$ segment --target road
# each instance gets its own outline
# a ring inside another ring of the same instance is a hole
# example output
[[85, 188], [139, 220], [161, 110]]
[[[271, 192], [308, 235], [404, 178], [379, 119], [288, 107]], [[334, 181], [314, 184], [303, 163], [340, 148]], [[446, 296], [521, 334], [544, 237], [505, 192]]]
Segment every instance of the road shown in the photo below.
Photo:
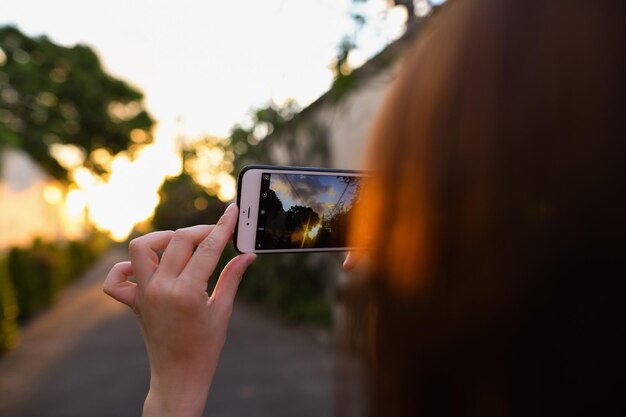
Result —
[[[18, 348], [0, 359], [0, 417], [139, 416], [149, 381], [148, 364], [138, 324], [130, 310], [105, 296], [101, 290], [102, 281], [111, 265], [127, 256], [122, 249], [114, 249], [108, 253], [79, 280], [64, 292], [52, 308], [29, 322], [22, 330], [22, 341]], [[205, 415], [213, 417], [244, 416], [331, 416], [339, 410], [333, 404], [338, 392], [336, 385], [336, 354], [327, 332], [319, 329], [290, 326], [272, 314], [238, 301], [233, 314], [227, 343], [210, 393]]]

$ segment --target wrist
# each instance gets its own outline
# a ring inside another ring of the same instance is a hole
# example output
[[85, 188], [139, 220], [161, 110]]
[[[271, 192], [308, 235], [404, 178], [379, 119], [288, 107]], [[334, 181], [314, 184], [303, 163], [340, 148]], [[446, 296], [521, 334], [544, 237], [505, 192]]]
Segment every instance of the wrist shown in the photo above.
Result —
[[196, 372], [187, 374], [183, 373], [170, 374], [166, 375], [157, 375], [153, 372], [151, 376], [150, 388], [144, 404], [143, 417], [162, 417], [171, 416], [184, 417], [201, 416], [204, 410], [212, 378], [212, 374], [200, 374]]

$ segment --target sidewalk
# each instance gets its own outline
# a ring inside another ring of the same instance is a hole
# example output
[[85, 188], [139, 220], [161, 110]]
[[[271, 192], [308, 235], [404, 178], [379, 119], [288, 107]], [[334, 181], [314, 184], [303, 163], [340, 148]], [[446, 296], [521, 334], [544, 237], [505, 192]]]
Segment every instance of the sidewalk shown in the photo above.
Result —
[[[118, 248], [108, 253], [75, 284], [64, 293], [53, 308], [30, 322], [22, 331], [22, 343], [16, 350], [0, 359], [0, 416], [14, 417], [139, 416], [149, 381], [148, 365], [138, 323], [130, 310], [105, 296], [101, 290], [102, 281], [113, 264], [126, 258], [126, 253]], [[325, 332], [288, 326], [280, 320], [238, 301], [232, 317], [229, 335], [210, 394], [205, 415], [213, 417], [244, 416], [328, 416], [332, 414], [334, 351]]]

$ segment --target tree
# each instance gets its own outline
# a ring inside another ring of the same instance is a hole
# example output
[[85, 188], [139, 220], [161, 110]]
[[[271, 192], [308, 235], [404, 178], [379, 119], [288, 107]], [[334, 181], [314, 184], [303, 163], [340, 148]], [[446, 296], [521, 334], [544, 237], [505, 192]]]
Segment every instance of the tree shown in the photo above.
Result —
[[191, 176], [187, 173], [182, 173], [180, 176], [167, 180], [160, 191], [161, 200], [159, 205], [156, 209], [154, 217], [152, 221], [152, 226], [158, 230], [163, 230], [167, 229], [174, 230], [199, 224], [205, 224], [219, 218], [224, 209], [225, 204], [215, 198], [208, 195], [203, 187], [193, 180]]
[[[407, 11], [407, 30], [410, 30], [417, 22], [415, 12], [415, 0], [388, 0], [389, 7], [400, 6], [404, 7]], [[362, 26], [366, 24], [366, 18], [363, 14], [356, 12], [352, 12], [352, 17], [357, 24], [357, 30], [359, 30]], [[365, 3], [369, 0], [352, 0], [354, 7], [360, 3]]]
[[[358, 46], [360, 34], [365, 26], [369, 25], [371, 16], [367, 16], [364, 12], [364, 6], [362, 6], [370, 0], [351, 0], [352, 6], [350, 11], [350, 15], [354, 22], [354, 28], [352, 32], [345, 34], [338, 46], [338, 52], [333, 67], [336, 80], [340, 81], [344, 78], [349, 76], [352, 70], [347, 64], [349, 53]], [[404, 31], [406, 35], [413, 36], [418, 29], [421, 20], [436, 12], [439, 7], [446, 3], [446, 0], [387, 0], [387, 7], [391, 9], [397, 6], [404, 8], [406, 11], [406, 19]]]
[[[154, 122], [142, 105], [143, 94], [126, 83], [107, 74], [103, 69], [99, 59], [92, 49], [83, 45], [68, 47], [57, 45], [44, 36], [32, 38], [25, 35], [16, 28], [10, 26], [0, 28], [0, 148], [10, 146], [22, 148], [32, 156], [47, 172], [60, 179], [66, 179], [67, 173], [50, 154], [50, 147], [55, 144], [74, 144], [88, 155], [95, 149], [105, 148], [114, 153], [127, 149], [132, 141], [145, 142], [151, 139], [150, 130]], [[99, 168], [96, 163], [88, 160], [85, 164], [95, 169]]]
[[287, 212], [287, 216], [285, 224], [286, 229], [290, 231], [303, 230], [307, 227], [311, 227], [319, 222], [320, 218], [318, 213], [317, 213], [310, 207], [296, 205], [289, 208]]

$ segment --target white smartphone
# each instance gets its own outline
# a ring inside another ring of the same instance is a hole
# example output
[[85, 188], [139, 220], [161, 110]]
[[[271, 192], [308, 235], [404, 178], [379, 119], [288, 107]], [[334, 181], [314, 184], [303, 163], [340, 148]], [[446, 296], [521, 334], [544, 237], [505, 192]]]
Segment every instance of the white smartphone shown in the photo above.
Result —
[[275, 253], [298, 252], [340, 251], [354, 249], [347, 246], [347, 230], [350, 216], [358, 202], [361, 188], [361, 181], [365, 174], [357, 171], [275, 166], [246, 166], [241, 170], [238, 180], [237, 204], [239, 209], [239, 216], [234, 235], [234, 243], [236, 250], [242, 253]]

